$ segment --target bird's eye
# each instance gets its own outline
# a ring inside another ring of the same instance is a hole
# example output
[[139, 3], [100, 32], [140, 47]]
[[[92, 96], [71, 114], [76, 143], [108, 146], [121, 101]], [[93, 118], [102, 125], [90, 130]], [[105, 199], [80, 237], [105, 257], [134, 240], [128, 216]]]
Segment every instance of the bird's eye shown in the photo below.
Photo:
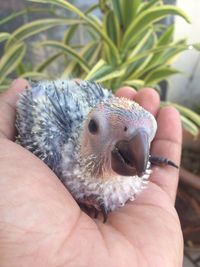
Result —
[[125, 132], [129, 129], [125, 126], [124, 129]]
[[98, 126], [97, 122], [93, 119], [91, 119], [88, 125], [88, 128], [91, 134], [96, 134], [98, 131]]

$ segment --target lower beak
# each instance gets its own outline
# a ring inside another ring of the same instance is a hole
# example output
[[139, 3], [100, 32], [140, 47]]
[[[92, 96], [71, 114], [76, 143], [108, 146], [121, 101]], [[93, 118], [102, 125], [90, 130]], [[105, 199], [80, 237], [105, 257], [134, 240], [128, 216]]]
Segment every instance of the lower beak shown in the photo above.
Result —
[[111, 162], [113, 171], [114, 171], [120, 175], [127, 176], [132, 176], [136, 175], [138, 176], [142, 176], [146, 170], [149, 157], [149, 142], [148, 135], [145, 131], [140, 129], [137, 132], [130, 140], [121, 140], [117, 142], [113, 150], [112, 151], [112, 158]]

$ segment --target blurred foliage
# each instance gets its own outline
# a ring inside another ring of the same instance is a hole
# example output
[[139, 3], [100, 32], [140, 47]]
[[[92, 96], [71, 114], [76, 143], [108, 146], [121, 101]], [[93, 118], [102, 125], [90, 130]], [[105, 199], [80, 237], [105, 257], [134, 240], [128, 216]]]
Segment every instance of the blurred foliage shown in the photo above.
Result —
[[196, 105], [194, 110], [200, 115], [200, 103], [199, 103], [197, 104]]
[[[61, 78], [65, 79], [75, 77], [101, 82], [104, 86], [113, 90], [124, 85], [130, 85], [137, 89], [146, 86], [158, 88], [158, 83], [166, 79], [171, 75], [178, 73], [179, 71], [171, 67], [172, 60], [181, 52], [192, 46], [187, 44], [186, 40], [173, 41], [174, 25], [166, 26], [162, 23], [162, 19], [170, 15], [176, 15], [182, 17], [185, 21], [189, 22], [187, 15], [180, 9], [174, 6], [163, 4], [162, 0], [152, 0], [148, 1], [140, 0], [100, 0], [86, 11], [82, 11], [75, 6], [64, 0], [28, 0], [40, 5], [38, 12], [45, 13], [47, 9], [53, 10], [50, 17], [29, 22], [24, 25], [19, 27], [11, 33], [4, 32], [0, 33], [0, 42], [4, 42], [4, 51], [0, 63], [0, 91], [8, 87], [11, 75], [35, 79], [44, 79]], [[42, 62], [28, 66], [26, 60], [27, 52], [27, 39], [42, 32], [58, 26], [66, 26], [64, 35], [62, 40], [49, 39], [44, 41], [40, 41], [37, 45], [33, 44], [36, 50], [51, 48], [51, 55]], [[177, 104], [173, 104], [182, 113], [182, 121], [185, 128], [194, 135], [197, 135], [200, 124], [200, 117], [192, 111]], [[48, 71], [48, 67], [59, 62], [61, 57], [64, 62], [63, 69], [58, 71], [54, 76]], [[25, 11], [12, 14], [0, 22], [1, 25], [22, 15], [26, 12]], [[76, 43], [76, 37], [80, 32], [80, 28], [84, 37], [82, 43]], [[73, 19], [67, 19], [66, 15], [69, 11], [74, 15]], [[193, 49], [200, 49], [199, 44], [195, 44]], [[97, 10], [100, 11], [100, 16], [93, 15]], [[164, 103], [165, 106], [170, 103]]]

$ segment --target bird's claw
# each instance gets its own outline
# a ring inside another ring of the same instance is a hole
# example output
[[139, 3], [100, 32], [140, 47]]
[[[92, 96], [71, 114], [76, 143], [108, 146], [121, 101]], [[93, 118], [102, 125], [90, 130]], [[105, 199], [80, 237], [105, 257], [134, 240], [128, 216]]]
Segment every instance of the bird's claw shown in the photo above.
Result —
[[150, 155], [149, 158], [150, 163], [153, 165], [167, 165], [177, 168], [179, 168], [175, 163], [168, 159], [164, 157], [158, 156], [154, 156]]
[[99, 213], [102, 213], [103, 217], [103, 222], [104, 224], [107, 220], [108, 215], [108, 211], [105, 206], [103, 199], [98, 199], [93, 196], [95, 195], [91, 195], [91, 196], [84, 199], [84, 202], [79, 203], [80, 207], [90, 216], [96, 218], [94, 219], [98, 218]]
[[100, 205], [99, 205], [101, 213], [102, 211], [103, 219], [103, 223], [106, 223], [108, 216], [108, 212], [106, 208], [105, 207], [104, 203], [101, 201]]

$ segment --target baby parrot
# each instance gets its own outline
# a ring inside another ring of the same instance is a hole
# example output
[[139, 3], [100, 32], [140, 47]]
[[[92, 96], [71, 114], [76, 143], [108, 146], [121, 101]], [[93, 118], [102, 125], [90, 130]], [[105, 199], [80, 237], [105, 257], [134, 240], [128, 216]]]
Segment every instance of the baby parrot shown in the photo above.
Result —
[[134, 200], [139, 193], [146, 187], [151, 171], [151, 164], [166, 164], [178, 167], [172, 162], [162, 157], [150, 156], [150, 145], [156, 133], [157, 125], [155, 118], [147, 111], [138, 104], [125, 98], [117, 98], [111, 92], [95, 82], [83, 81], [78, 82], [65, 80], [32, 83], [31, 87], [23, 92], [17, 104], [17, 114], [16, 125], [18, 132], [17, 140], [24, 147], [31, 151], [48, 165], [62, 181], [77, 202], [102, 213], [105, 221], [109, 212], [117, 209], [122, 206], [129, 200]]

